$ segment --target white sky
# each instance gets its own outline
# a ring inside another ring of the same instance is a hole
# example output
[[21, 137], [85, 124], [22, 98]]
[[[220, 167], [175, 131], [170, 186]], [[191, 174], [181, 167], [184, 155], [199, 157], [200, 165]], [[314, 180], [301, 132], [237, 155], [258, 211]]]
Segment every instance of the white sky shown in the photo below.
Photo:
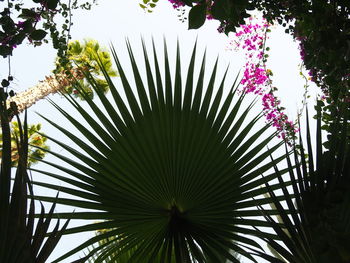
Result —
[[[153, 14], [145, 13], [139, 6], [137, 0], [131, 1], [110, 1], [100, 0], [98, 6], [94, 6], [91, 11], [77, 12], [73, 17], [72, 39], [81, 40], [85, 38], [97, 39], [101, 44], [107, 46], [112, 42], [122, 59], [126, 62], [124, 38], [128, 37], [135, 51], [140, 47], [140, 36], [144, 37], [149, 44], [152, 35], [156, 41], [161, 47], [163, 35], [167, 39], [169, 50], [175, 50], [176, 39], [179, 38], [181, 49], [185, 58], [191, 51], [195, 40], [198, 36], [199, 51], [202, 52], [207, 47], [207, 63], [211, 66], [219, 53], [222, 70], [230, 63], [231, 73], [234, 77], [244, 64], [243, 54], [225, 50], [229, 39], [223, 34], [217, 33], [218, 22], [209, 21], [199, 30], [187, 30], [187, 23], [181, 23], [177, 17], [177, 13], [167, 1], [160, 1]], [[281, 98], [282, 104], [286, 108], [286, 112], [291, 119], [295, 118], [298, 107], [300, 107], [302, 98], [304, 81], [299, 75], [299, 68], [297, 64], [301, 63], [297, 43], [293, 42], [291, 37], [285, 34], [281, 28], [274, 28], [267, 45], [271, 47], [270, 56], [268, 64], [274, 74], [273, 80], [275, 86], [279, 88], [278, 96]], [[13, 89], [18, 92], [34, 85], [40, 80], [44, 79], [54, 67], [55, 52], [49, 45], [36, 48], [24, 44], [15, 50], [12, 60], [12, 74], [15, 78]], [[63, 125], [63, 118], [58, 115], [46, 101], [41, 101], [29, 110], [29, 123], [41, 122], [45, 133], [52, 136], [60, 136], [52, 128], [37, 116], [34, 112], [39, 112]], [[89, 233], [64, 237], [52, 255], [51, 260], [80, 244], [82, 240], [94, 234]], [[0, 75], [1, 79], [7, 76], [7, 61], [0, 58]], [[61, 105], [66, 105], [64, 100], [57, 95], [50, 97]], [[314, 95], [317, 89], [311, 88], [309, 94]], [[71, 258], [64, 262], [69, 262], [80, 257]], [[52, 146], [52, 150], [60, 150], [56, 146]], [[257, 111], [261, 110], [259, 102]], [[310, 100], [311, 106], [314, 101]], [[40, 164], [36, 168], [41, 168]]]

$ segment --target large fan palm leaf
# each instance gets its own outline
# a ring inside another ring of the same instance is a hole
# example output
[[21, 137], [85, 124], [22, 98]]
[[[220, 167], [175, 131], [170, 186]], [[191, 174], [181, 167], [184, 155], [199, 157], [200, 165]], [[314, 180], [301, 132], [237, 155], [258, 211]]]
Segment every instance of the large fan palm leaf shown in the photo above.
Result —
[[[261, 179], [260, 175], [273, 167], [273, 162], [264, 161], [279, 147], [281, 143], [267, 147], [276, 134], [265, 135], [269, 125], [263, 125], [261, 129], [256, 128], [261, 115], [249, 119], [249, 112], [253, 105], [243, 106], [244, 94], [239, 95], [236, 103], [236, 80], [231, 86], [226, 96], [224, 88], [226, 73], [217, 86], [217, 61], [210, 74], [209, 83], [205, 85], [205, 55], [197, 78], [194, 73], [196, 46], [193, 51], [184, 84], [181, 67], [179, 46], [177, 50], [175, 74], [171, 74], [166, 45], [164, 45], [164, 72], [162, 73], [157, 53], [153, 43], [153, 70], [143, 42], [146, 80], [143, 80], [129, 43], [127, 44], [134, 79], [134, 83], [127, 78], [116, 51], [112, 50], [123, 87], [123, 92], [116, 87], [102, 66], [102, 70], [109, 85], [112, 99], [108, 99], [103, 93], [95, 89], [100, 105], [93, 101], [81, 90], [93, 114], [71, 98], [66, 97], [76, 110], [75, 114], [69, 113], [52, 102], [59, 112], [80, 131], [79, 135], [64, 128], [51, 120], [45, 119], [72, 140], [77, 146], [68, 145], [56, 138], [49, 138], [70, 153], [75, 159], [54, 152], [50, 152], [66, 164], [45, 162], [60, 170], [61, 174], [39, 171], [49, 176], [67, 182], [70, 187], [60, 187], [60, 191], [76, 197], [58, 198], [57, 203], [88, 209], [92, 211], [58, 214], [62, 218], [90, 219], [102, 221], [68, 229], [66, 233], [104, 229], [111, 230], [89, 240], [67, 254], [68, 256], [100, 240], [116, 237], [91, 253], [101, 250], [95, 262], [102, 262], [104, 258], [111, 256], [120, 257], [132, 251], [130, 262], [221, 262], [223, 257], [230, 262], [239, 262], [231, 251], [237, 252], [257, 262], [247, 251], [248, 247], [262, 248], [246, 234], [259, 234], [249, 226], [267, 226], [266, 222], [252, 217], [262, 215], [255, 205], [263, 205], [272, 201], [260, 196], [268, 190], [260, 185], [277, 177], [274, 172]], [[42, 186], [57, 189], [56, 185], [45, 182], [36, 182]], [[42, 196], [40, 200], [52, 202], [54, 198]], [[87, 75], [92, 87], [96, 87], [95, 80]], [[86, 123], [76, 120], [78, 114]], [[276, 183], [272, 189], [280, 187]], [[276, 214], [272, 209], [268, 214]], [[273, 233], [270, 238], [278, 238]]]

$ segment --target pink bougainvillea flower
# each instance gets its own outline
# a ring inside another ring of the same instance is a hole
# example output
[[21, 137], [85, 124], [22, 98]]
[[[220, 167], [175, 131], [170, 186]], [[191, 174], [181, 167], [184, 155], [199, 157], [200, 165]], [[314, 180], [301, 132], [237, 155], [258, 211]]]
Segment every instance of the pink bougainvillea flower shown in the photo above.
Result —
[[186, 5], [185, 4], [185, 3], [180, 0], [168, 0], [173, 6], [176, 10], [178, 8]]
[[[267, 121], [271, 123], [271, 125], [277, 129], [278, 133], [278, 137], [282, 138], [288, 142], [291, 142], [295, 136], [295, 134], [298, 130], [293, 122], [289, 120], [287, 115], [285, 114], [280, 106], [280, 100], [273, 94], [272, 82], [270, 78], [272, 74], [271, 70], [266, 69], [265, 52], [265, 42], [267, 37], [268, 23], [263, 18], [261, 21], [255, 22], [253, 18], [249, 18], [244, 25], [241, 25], [235, 34], [236, 40], [231, 41], [231, 43], [244, 50], [246, 61], [244, 68], [243, 77], [241, 81], [242, 87], [241, 92], [252, 93], [261, 96], [263, 111]], [[303, 57], [305, 53], [301, 46], [300, 51]]]

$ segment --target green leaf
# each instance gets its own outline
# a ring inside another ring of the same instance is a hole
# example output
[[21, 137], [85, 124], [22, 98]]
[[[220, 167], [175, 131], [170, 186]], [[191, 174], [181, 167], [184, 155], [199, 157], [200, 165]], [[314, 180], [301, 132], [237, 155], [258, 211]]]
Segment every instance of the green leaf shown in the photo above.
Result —
[[7, 56], [12, 54], [12, 48], [9, 47], [4, 45], [0, 45], [0, 55], [4, 57], [8, 57]]
[[59, 0], [47, 0], [47, 7], [52, 10], [56, 9], [59, 2]]
[[227, 20], [229, 18], [230, 14], [230, 7], [231, 5], [230, 0], [219, 0], [214, 2], [211, 8], [211, 13], [215, 19], [217, 19], [221, 21], [223, 20]]
[[30, 34], [30, 38], [34, 40], [39, 41], [43, 39], [47, 34], [47, 32], [41, 29], [37, 29], [39, 30], [35, 30]]
[[193, 1], [191, 0], [183, 0], [182, 2], [184, 3], [188, 6], [192, 6], [193, 5]]
[[205, 22], [206, 18], [206, 12], [207, 8], [206, 4], [202, 3], [204, 4], [197, 4], [197, 5], [192, 7], [189, 13], [189, 29], [197, 29], [201, 27]]
[[22, 18], [23, 19], [34, 19], [37, 15], [38, 14], [34, 11], [30, 9], [23, 8], [22, 11], [22, 12], [18, 17]]
[[1, 86], [4, 87], [8, 87], [10, 83], [9, 82], [8, 80], [4, 79], [1, 81]]

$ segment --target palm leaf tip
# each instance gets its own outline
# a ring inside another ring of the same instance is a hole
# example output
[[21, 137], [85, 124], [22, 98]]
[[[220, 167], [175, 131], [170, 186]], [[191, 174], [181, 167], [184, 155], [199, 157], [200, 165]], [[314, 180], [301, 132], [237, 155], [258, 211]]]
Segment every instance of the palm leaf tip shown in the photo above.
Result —
[[[232, 221], [239, 216], [239, 208], [253, 208], [250, 202], [242, 203], [250, 194], [259, 195], [265, 190], [254, 191], [246, 186], [243, 193], [242, 186], [251, 184], [255, 189], [260, 171], [255, 168], [279, 146], [273, 147], [264, 153], [259, 153], [272, 138], [268, 137], [256, 147], [249, 147], [265, 130], [253, 133], [254, 122], [245, 129], [240, 128], [251, 106], [244, 110], [245, 114], [240, 115], [241, 99], [235, 104], [233, 93], [223, 96], [224, 80], [216, 90], [217, 66], [212, 69], [210, 83], [205, 86], [205, 60], [201, 65], [199, 76], [194, 75], [196, 53], [195, 46], [185, 78], [182, 74], [179, 47], [177, 53], [175, 74], [172, 75], [166, 44], [164, 50], [164, 77], [162, 79], [158, 54], [154, 52], [154, 72], [145, 48], [146, 82], [141, 74], [130, 44], [127, 44], [134, 80], [129, 80], [116, 51], [112, 47], [112, 53], [116, 63], [126, 100], [110, 79], [107, 71], [100, 65], [110, 89], [113, 99], [109, 99], [95, 88], [101, 102], [95, 102], [87, 97], [86, 101], [94, 113], [94, 117], [75, 101], [68, 98], [90, 128], [80, 123], [76, 117], [55, 105], [64, 116], [81, 132], [82, 136], [78, 136], [51, 121], [52, 125], [74, 141], [82, 152], [56, 139], [52, 139], [80, 161], [74, 161], [61, 154], [53, 154], [79, 171], [51, 163], [67, 175], [61, 176], [45, 173], [62, 180], [77, 188], [74, 192], [66, 188], [61, 190], [84, 200], [58, 199], [58, 203], [99, 210], [99, 219], [106, 221], [96, 224], [90, 224], [68, 230], [70, 233], [86, 230], [110, 229], [103, 238], [115, 237], [114, 241], [101, 248], [101, 258], [117, 253], [116, 257], [120, 257], [132, 249], [131, 262], [151, 261], [160, 262], [221, 262], [223, 257], [231, 262], [238, 262], [230, 251], [235, 251], [254, 260], [237, 242], [260, 248], [252, 239], [235, 234], [238, 229]], [[66, 257], [95, 242], [101, 237], [97, 236], [66, 255]], [[98, 212], [86, 212], [74, 215], [86, 219], [95, 219]], [[194, 94], [192, 98], [182, 98], [182, 88], [185, 94]], [[264, 165], [264, 171], [272, 167], [273, 163]], [[252, 140], [242, 140], [251, 134]], [[259, 215], [259, 211], [255, 209], [253, 214]], [[186, 79], [184, 87], [181, 79]], [[95, 83], [90, 81], [93, 88]]]

